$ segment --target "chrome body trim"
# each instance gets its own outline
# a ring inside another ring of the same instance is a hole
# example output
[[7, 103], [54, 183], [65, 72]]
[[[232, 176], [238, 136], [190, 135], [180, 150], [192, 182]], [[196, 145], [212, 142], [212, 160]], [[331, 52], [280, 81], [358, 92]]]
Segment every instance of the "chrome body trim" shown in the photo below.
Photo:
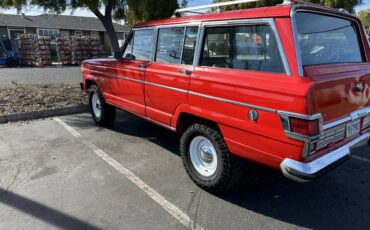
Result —
[[88, 71], [94, 73], [100, 74], [111, 77], [114, 77], [126, 80], [140, 83], [144, 83], [144, 81], [131, 78], [128, 78], [123, 76], [110, 73], [102, 72], [100, 71], [87, 69], [83, 68], [84, 71]]
[[[281, 111], [280, 110], [276, 112], [279, 114], [286, 136], [293, 139], [305, 142], [306, 144], [309, 143], [314, 142], [318, 140], [323, 131], [323, 118], [322, 114], [318, 113], [310, 115], [306, 115], [295, 113], [283, 111]], [[308, 136], [297, 133], [291, 132], [290, 122], [289, 118], [292, 117], [311, 121], [314, 120], [318, 120], [319, 124], [320, 131], [318, 135], [314, 136]], [[307, 156], [307, 148], [306, 146], [304, 151], [303, 156]]]
[[[151, 82], [134, 79], [110, 73], [107, 73], [95, 70], [85, 69], [87, 68], [82, 68], [83, 71], [88, 71], [90, 72], [118, 78], [126, 80], [154, 86], [163, 88], [183, 93], [188, 93], [192, 95], [193, 95], [223, 102], [227, 103], [241, 106], [264, 111], [273, 113], [277, 113], [277, 110], [265, 107], [253, 105], [241, 102], [223, 98], [213, 96], [195, 92], [182, 89], [168, 86], [155, 83]], [[305, 115], [300, 115], [303, 116]]]
[[316, 120], [322, 118], [322, 114], [318, 113], [310, 115], [306, 115], [297, 113], [282, 111], [279, 110], [276, 112], [280, 115], [284, 116], [288, 116], [302, 119], [307, 120]]
[[144, 82], [144, 84], [158, 87], [170, 90], [179, 92], [183, 93], [187, 93], [188, 91], [186, 90], [177, 88], [164, 85], [154, 83], [150, 82]]
[[299, 76], [303, 77], [304, 73], [302, 60], [299, 41], [298, 37], [296, 20], [295, 18], [295, 14], [300, 11], [302, 11], [321, 14], [328, 15], [345, 19], [350, 20], [356, 23], [359, 35], [359, 38], [362, 44], [362, 53], [368, 63], [369, 58], [365, 50], [366, 50], [364, 44], [362, 36], [363, 30], [361, 34], [361, 29], [363, 28], [358, 22], [352, 15], [337, 11], [330, 12], [331, 9], [317, 6], [300, 4], [296, 4], [292, 6], [290, 14], [291, 21], [294, 41], [294, 43], [296, 55], [298, 67], [298, 72]]
[[192, 95], [193, 95], [205, 98], [210, 99], [227, 103], [241, 106], [250, 108], [264, 111], [274, 113], [278, 112], [276, 110], [264, 107], [253, 105], [241, 102], [236, 101], [223, 98], [213, 96], [204, 94], [191, 91], [187, 92]]
[[317, 159], [307, 163], [300, 162], [292, 159], [287, 158], [283, 160], [280, 166], [282, 173], [288, 178], [300, 182], [305, 182], [309, 181], [342, 162], [349, 157], [351, 152], [350, 148], [359, 143], [364, 141], [369, 140], [370, 133], [365, 133], [354, 140], [339, 148]]
[[331, 128], [347, 122], [356, 120], [365, 116], [369, 115], [370, 113], [370, 107], [366, 107], [368, 108], [365, 108], [355, 111], [350, 114], [350, 116], [344, 118], [331, 123], [330, 123], [324, 125], [324, 130], [329, 129]]

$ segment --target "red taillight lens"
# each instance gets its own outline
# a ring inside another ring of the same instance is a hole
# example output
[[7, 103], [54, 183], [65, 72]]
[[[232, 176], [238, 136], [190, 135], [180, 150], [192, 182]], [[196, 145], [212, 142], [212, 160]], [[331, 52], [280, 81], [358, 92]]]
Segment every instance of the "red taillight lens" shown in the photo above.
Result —
[[306, 120], [298, 118], [290, 117], [290, 126], [291, 132], [297, 133], [308, 136], [315, 136], [319, 134], [320, 133], [319, 122], [318, 120]]

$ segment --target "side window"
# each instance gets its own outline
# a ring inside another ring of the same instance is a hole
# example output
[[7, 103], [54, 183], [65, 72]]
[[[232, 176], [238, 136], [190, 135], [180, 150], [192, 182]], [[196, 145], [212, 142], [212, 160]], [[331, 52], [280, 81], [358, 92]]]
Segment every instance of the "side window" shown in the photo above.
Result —
[[128, 45], [127, 45], [123, 55], [126, 59], [127, 58], [129, 53], [132, 57], [136, 60], [146, 61], [150, 61], [152, 58], [152, 52], [153, 38], [154, 30], [152, 29], [146, 29], [144, 30], [138, 30], [134, 31], [132, 36], [129, 39]]
[[183, 44], [184, 40], [184, 34], [185, 28], [183, 27], [179, 27], [175, 28], [169, 28], [159, 29], [158, 38], [158, 40], [156, 52], [156, 61], [159, 62], [167, 63], [180, 64], [181, 57]]
[[205, 66], [227, 68], [243, 70], [262, 71], [266, 72], [281, 73], [285, 72], [274, 33], [268, 25], [244, 25], [242, 26], [212, 27], [206, 28], [202, 54], [201, 56], [200, 65]]
[[185, 41], [183, 51], [182, 60], [182, 64], [191, 65], [193, 64], [195, 50], [198, 33], [198, 27], [194, 27], [196, 26], [192, 27], [187, 27], [185, 37]]

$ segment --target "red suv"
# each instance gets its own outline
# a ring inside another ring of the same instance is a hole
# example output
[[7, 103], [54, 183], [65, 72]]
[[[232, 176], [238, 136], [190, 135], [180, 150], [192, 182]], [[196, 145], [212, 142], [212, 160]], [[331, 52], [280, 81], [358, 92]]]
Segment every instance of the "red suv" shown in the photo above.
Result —
[[370, 78], [369, 49], [366, 35], [358, 18], [339, 10], [304, 4], [284, 4], [278, 6], [174, 18], [140, 24], [133, 28], [120, 54], [114, 59], [98, 59], [85, 61], [82, 65], [83, 79], [82, 87], [89, 92], [92, 117], [98, 125], [110, 125], [115, 118], [116, 108], [123, 109], [175, 132], [181, 135], [180, 148], [183, 163], [189, 175], [196, 184], [210, 191], [221, 191], [229, 188], [237, 182], [244, 172], [244, 158], [279, 170], [287, 177], [300, 182], [308, 181], [348, 159], [351, 146], [368, 141], [370, 134]]

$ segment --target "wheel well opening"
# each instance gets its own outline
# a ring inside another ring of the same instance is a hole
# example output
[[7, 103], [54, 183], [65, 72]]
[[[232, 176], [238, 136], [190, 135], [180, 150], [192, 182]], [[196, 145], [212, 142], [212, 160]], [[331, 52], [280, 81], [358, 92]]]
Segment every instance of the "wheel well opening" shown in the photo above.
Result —
[[94, 81], [87, 79], [85, 83], [86, 90], [88, 90], [92, 85], [96, 84]]
[[214, 128], [219, 131], [221, 131], [220, 130], [216, 122], [206, 119], [201, 117], [186, 113], [182, 113], [179, 118], [177, 124], [177, 128], [176, 126], [177, 133], [181, 134], [191, 125], [195, 123], [201, 123], [210, 127]]

